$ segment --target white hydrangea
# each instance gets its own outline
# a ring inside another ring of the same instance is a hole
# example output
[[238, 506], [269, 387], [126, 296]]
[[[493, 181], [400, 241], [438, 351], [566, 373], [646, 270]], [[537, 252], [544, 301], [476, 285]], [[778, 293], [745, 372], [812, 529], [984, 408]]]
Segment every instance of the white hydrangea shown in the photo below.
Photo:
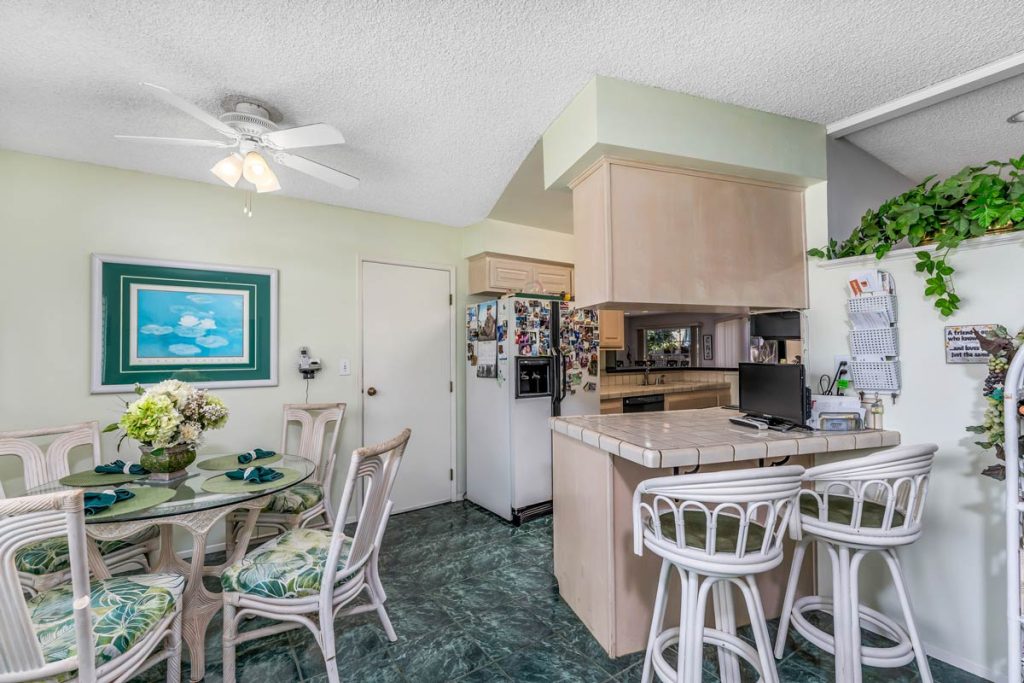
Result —
[[153, 386], [147, 393], [168, 395], [174, 402], [177, 409], [183, 408], [190, 397], [196, 390], [190, 385], [179, 380], [172, 379], [168, 379]]

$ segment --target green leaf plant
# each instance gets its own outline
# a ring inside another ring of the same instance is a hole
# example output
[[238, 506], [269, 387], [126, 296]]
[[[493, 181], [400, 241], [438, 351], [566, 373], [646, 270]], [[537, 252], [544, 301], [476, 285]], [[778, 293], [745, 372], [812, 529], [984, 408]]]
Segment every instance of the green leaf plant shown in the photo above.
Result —
[[925, 297], [934, 299], [934, 306], [946, 318], [958, 309], [962, 300], [955, 291], [953, 279], [955, 270], [949, 261], [950, 254], [966, 239], [997, 231], [1024, 229], [1024, 156], [1003, 162], [991, 161], [979, 166], [968, 166], [949, 178], [939, 181], [930, 176], [906, 192], [885, 202], [875, 210], [868, 210], [850, 236], [841, 243], [831, 238], [825, 247], [809, 249], [808, 256], [831, 259], [873, 254], [881, 261], [893, 248], [912, 247], [933, 244], [935, 249], [917, 251], [916, 271], [925, 277]]

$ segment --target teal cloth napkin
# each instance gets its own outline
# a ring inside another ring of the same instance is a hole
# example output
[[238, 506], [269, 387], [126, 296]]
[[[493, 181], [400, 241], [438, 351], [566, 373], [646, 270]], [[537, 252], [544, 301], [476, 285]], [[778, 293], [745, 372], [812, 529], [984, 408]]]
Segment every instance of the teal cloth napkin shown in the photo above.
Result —
[[248, 452], [237, 455], [238, 462], [241, 464], [247, 464], [255, 460], [271, 457], [277, 454], [275, 451], [256, 448]]
[[122, 473], [134, 475], [145, 475], [150, 473], [140, 465], [135, 463], [129, 464], [119, 459], [110, 463], [102, 464], [94, 468], [94, 472], [100, 474], [118, 474]]
[[243, 469], [232, 470], [225, 473], [226, 477], [233, 480], [244, 480], [251, 483], [267, 483], [283, 478], [284, 474], [269, 467], [256, 466]]
[[118, 488], [120, 489], [107, 490], [100, 492], [89, 491], [84, 493], [84, 511], [86, 515], [93, 515], [106, 510], [119, 502], [133, 498], [135, 494], [129, 490]]

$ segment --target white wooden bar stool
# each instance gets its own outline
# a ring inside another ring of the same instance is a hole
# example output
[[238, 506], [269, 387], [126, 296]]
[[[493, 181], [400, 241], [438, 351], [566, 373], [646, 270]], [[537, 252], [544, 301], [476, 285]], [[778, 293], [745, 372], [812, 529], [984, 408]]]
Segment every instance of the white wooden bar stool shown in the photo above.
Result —
[[[764, 683], [779, 683], [755, 575], [776, 568], [783, 560], [782, 543], [794, 511], [804, 468], [788, 466], [665, 477], [643, 481], [636, 489], [633, 500], [634, 552], [641, 556], [645, 547], [663, 559], [641, 681], [650, 682], [655, 674], [662, 683], [699, 683], [702, 679], [702, 649], [705, 642], [718, 647], [722, 683], [740, 683], [739, 657], [750, 663]], [[682, 586], [679, 628], [663, 628], [670, 572], [673, 567], [678, 572]], [[736, 635], [732, 585], [740, 589], [749, 613], [757, 649]], [[709, 592], [713, 593], [715, 628], [704, 627]], [[666, 650], [678, 644], [678, 659], [674, 667], [666, 656]]]
[[[817, 486], [800, 493], [800, 539], [795, 551], [774, 653], [780, 659], [784, 652], [789, 624], [810, 642], [836, 656], [836, 678], [843, 683], [859, 683], [862, 679], [861, 664], [886, 668], [903, 666], [916, 659], [922, 682], [929, 683], [933, 680], [913, 619], [908, 593], [895, 548], [911, 544], [921, 535], [924, 504], [936, 445], [927, 444], [892, 448], [866, 457], [808, 468], [803, 479]], [[863, 559], [872, 552], [880, 553], [892, 577], [905, 621], [905, 627], [879, 612], [859, 604], [858, 573]], [[807, 546], [813, 541], [825, 546], [832, 565], [833, 597], [814, 595], [795, 600], [796, 585]], [[869, 647], [861, 644], [861, 621], [897, 644], [887, 647]], [[816, 610], [833, 614], [834, 636], [814, 626], [805, 615]]]

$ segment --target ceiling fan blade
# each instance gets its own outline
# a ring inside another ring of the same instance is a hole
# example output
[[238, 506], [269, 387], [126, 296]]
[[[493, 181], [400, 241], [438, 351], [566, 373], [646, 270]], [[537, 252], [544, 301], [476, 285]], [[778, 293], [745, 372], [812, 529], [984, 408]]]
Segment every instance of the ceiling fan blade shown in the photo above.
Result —
[[263, 135], [261, 139], [278, 149], [288, 149], [332, 145], [346, 143], [343, 136], [335, 127], [322, 123], [314, 124], [270, 132]]
[[226, 148], [234, 147], [236, 143], [230, 141], [226, 141], [195, 139], [124, 135], [114, 135], [116, 139], [133, 142], [140, 142], [163, 145]]
[[166, 88], [150, 83], [143, 82], [142, 85], [150, 89], [154, 95], [166, 103], [195, 118], [218, 131], [226, 136], [237, 139], [238, 132], [216, 117], [188, 101], [176, 95]]
[[282, 165], [314, 177], [327, 183], [346, 189], [354, 189], [359, 183], [359, 179], [355, 177], [300, 156], [279, 152], [273, 156], [274, 160]]

